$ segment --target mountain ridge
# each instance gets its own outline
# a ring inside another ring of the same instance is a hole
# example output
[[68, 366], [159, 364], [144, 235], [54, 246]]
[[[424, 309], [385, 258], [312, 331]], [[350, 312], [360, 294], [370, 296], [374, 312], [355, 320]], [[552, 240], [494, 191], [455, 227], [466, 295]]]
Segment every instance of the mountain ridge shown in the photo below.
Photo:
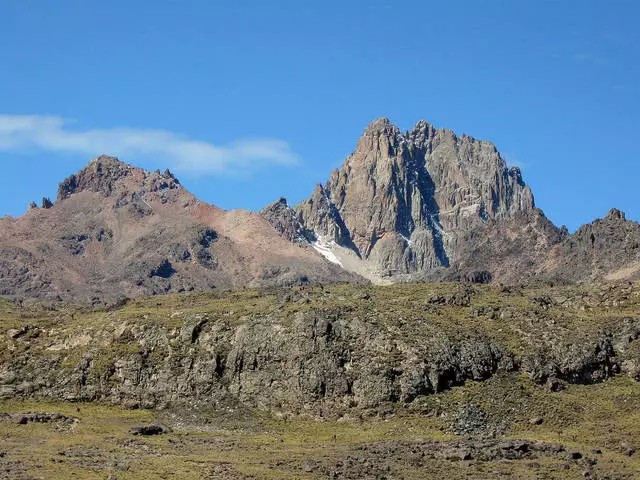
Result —
[[615, 209], [604, 219], [580, 227], [573, 235], [553, 224], [535, 204], [534, 196], [517, 167], [509, 167], [493, 143], [439, 128], [422, 120], [404, 134], [385, 117], [371, 122], [342, 166], [331, 173], [326, 183], [317, 185], [309, 197], [292, 207], [281, 197], [258, 213], [241, 210], [224, 210], [195, 198], [169, 170], [150, 172], [105, 155], [98, 157], [60, 183], [55, 203], [44, 198], [41, 208], [34, 205], [22, 216], [0, 218], [0, 296], [100, 303], [117, 302], [123, 298], [184, 291], [314, 283], [372, 281], [376, 283], [441, 280], [513, 283], [534, 281], [579, 282], [640, 279], [640, 226]]
[[171, 173], [150, 172], [127, 164], [113, 157], [101, 156], [93, 160], [83, 169], [60, 183], [57, 201], [48, 208], [33, 208], [21, 217], [0, 219], [0, 295], [98, 303], [114, 303], [124, 298], [174, 292], [263, 285], [281, 285], [329, 281], [360, 281], [357, 277], [327, 262], [310, 248], [292, 244], [281, 238], [260, 214], [236, 210], [226, 211], [200, 201], [183, 187]]
[[[320, 244], [324, 253], [333, 255], [347, 268], [378, 283], [390, 278], [396, 281], [466, 279], [491, 279], [508, 283], [551, 278], [563, 281], [580, 281], [597, 277], [557, 271], [549, 252], [558, 257], [564, 243], [571, 237], [565, 227], [557, 227], [536, 207], [532, 191], [526, 184], [518, 167], [509, 167], [493, 143], [463, 134], [459, 136], [451, 130], [437, 128], [423, 119], [404, 133], [387, 118], [383, 117], [374, 120], [366, 127], [355, 148], [340, 168], [332, 171], [326, 183], [316, 185], [311, 195], [288, 211], [279, 210], [289, 218], [273, 220], [274, 211], [269, 214], [271, 224], [288, 224], [288, 229], [312, 243]], [[578, 261], [574, 270], [585, 270], [594, 266]], [[607, 263], [606, 258], [595, 258], [595, 263]]]

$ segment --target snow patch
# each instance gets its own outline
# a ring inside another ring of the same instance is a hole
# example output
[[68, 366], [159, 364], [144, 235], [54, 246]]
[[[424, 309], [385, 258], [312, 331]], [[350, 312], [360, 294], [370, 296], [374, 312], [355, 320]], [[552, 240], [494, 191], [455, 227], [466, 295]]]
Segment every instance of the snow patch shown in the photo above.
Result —
[[324, 256], [327, 260], [344, 268], [343, 264], [335, 255], [332, 250], [334, 248], [341, 248], [335, 241], [325, 241], [322, 237], [318, 236], [315, 242], [311, 242], [312, 247], [319, 253]]
[[437, 215], [430, 215], [431, 222], [438, 235], [443, 236], [447, 236], [448, 234], [443, 230], [441, 225], [440, 224], [438, 218], [437, 220]]
[[409, 246], [413, 244], [413, 241], [411, 240], [401, 233], [398, 233], [398, 234]]

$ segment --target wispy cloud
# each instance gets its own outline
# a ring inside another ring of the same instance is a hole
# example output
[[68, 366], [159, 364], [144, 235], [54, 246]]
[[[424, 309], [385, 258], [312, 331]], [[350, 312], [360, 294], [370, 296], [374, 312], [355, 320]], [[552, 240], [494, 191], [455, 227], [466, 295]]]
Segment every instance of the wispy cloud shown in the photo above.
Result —
[[293, 165], [298, 163], [298, 158], [287, 142], [276, 139], [244, 139], [220, 146], [203, 141], [193, 140], [184, 135], [162, 130], [117, 127], [105, 129], [93, 129], [87, 130], [73, 128], [73, 122], [57, 116], [45, 115], [0, 115], [0, 151], [17, 152], [45, 151], [69, 154], [80, 154], [89, 157], [94, 157], [104, 153], [118, 156], [127, 160], [137, 160], [151, 158], [166, 161], [173, 170], [199, 174], [242, 173], [250, 167], [273, 165]]

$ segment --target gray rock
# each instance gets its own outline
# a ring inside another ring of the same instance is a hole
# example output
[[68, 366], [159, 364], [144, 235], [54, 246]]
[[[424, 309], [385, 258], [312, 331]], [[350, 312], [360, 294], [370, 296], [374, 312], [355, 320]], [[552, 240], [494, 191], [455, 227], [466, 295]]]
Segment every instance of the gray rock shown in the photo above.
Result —
[[307, 236], [312, 233], [306, 231], [300, 222], [298, 215], [288, 204], [286, 198], [282, 197], [277, 200], [266, 207], [260, 212], [265, 218], [278, 232], [284, 238], [292, 242], [303, 244], [308, 244]]
[[[484, 283], [494, 278], [520, 278], [524, 271], [499, 271], [495, 257], [507, 251], [512, 263], [518, 264], [524, 249], [515, 250], [511, 245], [518, 242], [527, 247], [525, 258], [546, 255], [546, 248], [559, 240], [558, 232], [534, 205], [531, 189], [523, 183], [519, 168], [509, 169], [493, 144], [464, 135], [459, 137], [449, 130], [438, 130], [422, 120], [411, 131], [404, 134], [386, 118], [374, 120], [366, 129], [354, 152], [345, 161], [341, 169], [333, 172], [325, 185], [318, 185], [310, 197], [295, 207], [303, 227], [317, 236], [351, 249], [376, 269], [392, 276], [430, 272], [443, 267], [453, 267], [471, 281]], [[475, 244], [486, 229], [509, 231], [509, 242], [503, 237], [488, 238], [490, 246], [480, 260], [468, 243]], [[539, 223], [541, 227], [532, 230], [529, 225]]]
[[599, 279], [633, 281], [640, 280], [640, 224], [626, 219], [625, 214], [617, 209], [612, 209], [605, 218], [596, 220], [592, 223], [581, 226], [577, 231], [551, 250], [541, 272], [546, 277], [554, 281], [565, 283], [592, 281]]

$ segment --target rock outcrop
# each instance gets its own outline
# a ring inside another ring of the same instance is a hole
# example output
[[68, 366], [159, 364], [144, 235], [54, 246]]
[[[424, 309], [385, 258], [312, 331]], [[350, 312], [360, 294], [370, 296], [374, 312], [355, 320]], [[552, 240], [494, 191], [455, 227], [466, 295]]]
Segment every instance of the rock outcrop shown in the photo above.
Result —
[[286, 198], [282, 197], [277, 200], [266, 207], [259, 213], [275, 228], [282, 237], [292, 242], [304, 244], [308, 244], [307, 236], [310, 234], [306, 232], [300, 222], [296, 213], [288, 204]]
[[[96, 312], [62, 306], [21, 310], [5, 302], [1, 305], [12, 328], [0, 328], [0, 399], [35, 396], [76, 401], [106, 400], [121, 405], [157, 408], [172, 404], [213, 405], [232, 400], [247, 406], [293, 412], [325, 410], [331, 416], [352, 409], [375, 409], [389, 402], [408, 403], [472, 380], [481, 381], [515, 371], [527, 375], [534, 381], [557, 391], [566, 383], [593, 384], [622, 373], [638, 379], [640, 319], [624, 315], [638, 306], [640, 294], [639, 286], [621, 285], [594, 289], [555, 287], [529, 293], [501, 291], [489, 286], [470, 287], [452, 284], [419, 284], [384, 287], [347, 286], [294, 288], [137, 301], [99, 314], [100, 324], [95, 324]], [[585, 308], [593, 319], [586, 323], [582, 317]], [[486, 308], [487, 300], [496, 306]]]
[[[362, 260], [374, 266], [380, 276], [411, 274], [424, 275], [451, 267], [459, 275], [465, 275], [471, 270], [489, 271], [499, 280], [517, 279], [542, 257], [552, 245], [562, 240], [562, 234], [535, 206], [531, 189], [524, 183], [519, 168], [509, 168], [493, 144], [464, 135], [458, 137], [451, 130], [437, 129], [422, 120], [409, 132], [403, 133], [385, 117], [371, 122], [358, 142], [355, 152], [348, 157], [341, 169], [333, 172], [325, 185], [317, 185], [310, 198], [295, 207], [303, 227], [311, 233], [312, 239], [351, 250]], [[500, 268], [507, 261], [509, 269]], [[478, 249], [482, 249], [483, 255], [478, 257]], [[522, 263], [530, 267], [523, 270]]]
[[161, 174], [159, 170], [153, 173], [148, 172], [125, 163], [116, 158], [103, 155], [91, 161], [88, 166], [77, 173], [72, 175], [59, 184], [57, 198], [58, 203], [74, 194], [87, 191], [101, 194], [105, 197], [124, 196], [128, 195], [132, 197], [150, 192], [162, 192], [179, 189], [180, 183], [176, 177], [168, 170]]

